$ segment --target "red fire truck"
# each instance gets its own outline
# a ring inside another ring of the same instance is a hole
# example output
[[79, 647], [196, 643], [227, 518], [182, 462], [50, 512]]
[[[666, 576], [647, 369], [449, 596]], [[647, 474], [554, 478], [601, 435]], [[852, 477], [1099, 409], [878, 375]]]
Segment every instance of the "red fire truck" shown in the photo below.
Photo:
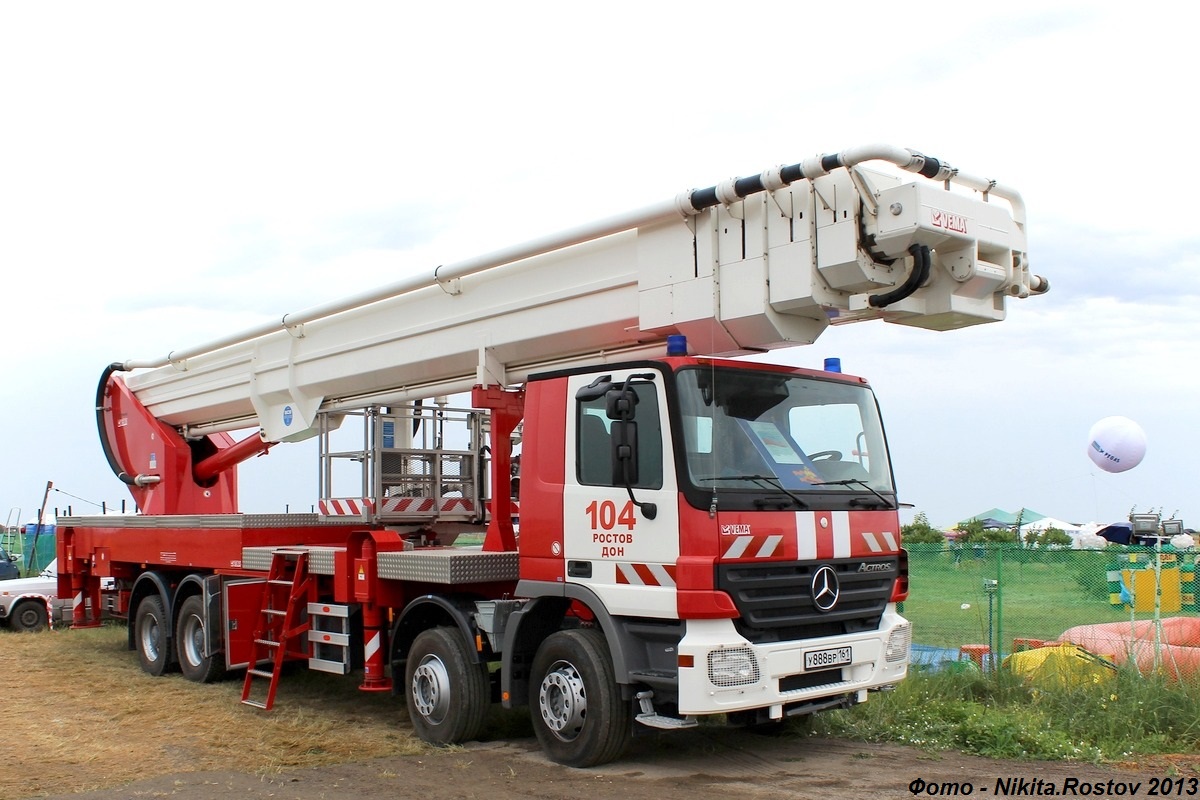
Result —
[[[101, 581], [112, 580], [143, 670], [207, 683], [238, 670], [246, 704], [271, 708], [285, 662], [360, 677], [363, 691], [403, 693], [415, 732], [431, 743], [454, 743], [478, 736], [491, 703], [528, 707], [546, 755], [559, 763], [589, 767], [621, 756], [635, 728], [682, 729], [708, 714], [758, 726], [860, 701], [906, 676], [911, 627], [895, 608], [907, 593], [907, 573], [884, 429], [868, 382], [836, 368], [799, 369], [732, 358], [812, 342], [829, 326], [871, 319], [943, 331], [1004, 318], [1006, 299], [1043, 293], [1049, 286], [1026, 262], [1024, 209], [1018, 192], [909, 149], [868, 145], [682, 194], [660, 204], [463, 262], [165, 357], [116, 363], [104, 370], [95, 399], [100, 438], [109, 463], [135, 499], [138, 514], [59, 518], [60, 593], [75, 598], [74, 626], [96, 625]], [[237, 465], [278, 445], [317, 439], [319, 485], [313, 514], [239, 513]]]

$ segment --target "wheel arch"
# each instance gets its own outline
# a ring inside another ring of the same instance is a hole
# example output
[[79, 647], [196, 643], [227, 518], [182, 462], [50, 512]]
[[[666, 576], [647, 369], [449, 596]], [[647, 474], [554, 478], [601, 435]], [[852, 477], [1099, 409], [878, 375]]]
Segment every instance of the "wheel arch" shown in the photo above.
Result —
[[[420, 633], [430, 628], [442, 626], [455, 627], [470, 645], [469, 650], [473, 655], [475, 663], [481, 663], [484, 659], [475, 646], [475, 627], [472, 615], [475, 610], [475, 598], [464, 595], [424, 595], [410, 602], [398, 616], [391, 630], [389, 654], [389, 662], [392, 666], [394, 675], [403, 666], [413, 642]], [[394, 692], [399, 691], [399, 682], [394, 682]]]
[[204, 576], [199, 574], [192, 573], [184, 577], [177, 585], [174, 590], [172, 599], [171, 610], [175, 611], [182, 602], [190, 596], [202, 594], [204, 589]]
[[[204, 589], [204, 576], [193, 572], [189, 575], [184, 576], [174, 590], [170, 592], [170, 602], [163, 600], [164, 606], [170, 619], [170, 627], [167, 632], [170, 644], [175, 645], [174, 640], [179, 631], [179, 613], [187, 597], [200, 597], [203, 603], [205, 598]], [[173, 645], [172, 652], [176, 651]], [[207, 625], [209, 620], [205, 619]]]
[[[169, 578], [164, 574], [154, 571], [147, 571], [138, 576], [131, 591], [128, 609], [128, 617], [131, 623], [135, 619], [138, 606], [148, 597], [157, 595], [163, 604], [167, 625], [165, 646], [170, 654], [174, 638], [174, 618], [175, 610]], [[130, 623], [127, 627], [127, 646], [129, 650], [136, 650], [136, 626]]]
[[548, 636], [564, 627], [563, 623], [573, 602], [582, 605], [593, 617], [609, 647], [615, 680], [620, 685], [630, 685], [630, 663], [640, 649], [621, 622], [607, 611], [601, 599], [588, 587], [576, 584], [522, 581], [518, 589], [518, 595], [534, 598], [511, 615], [505, 634], [501, 691], [506, 708], [528, 704], [528, 669], [541, 642]]

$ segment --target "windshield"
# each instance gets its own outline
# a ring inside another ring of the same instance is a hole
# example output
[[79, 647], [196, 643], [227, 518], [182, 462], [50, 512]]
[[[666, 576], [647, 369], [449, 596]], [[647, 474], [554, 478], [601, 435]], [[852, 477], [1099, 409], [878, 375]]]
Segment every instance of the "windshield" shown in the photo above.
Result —
[[796, 505], [804, 504], [803, 495], [814, 490], [873, 496], [895, 494], [875, 397], [866, 386], [773, 372], [742, 369], [699, 367], [680, 370], [678, 381], [688, 477], [694, 488], [711, 493], [715, 490], [782, 493], [794, 498]]

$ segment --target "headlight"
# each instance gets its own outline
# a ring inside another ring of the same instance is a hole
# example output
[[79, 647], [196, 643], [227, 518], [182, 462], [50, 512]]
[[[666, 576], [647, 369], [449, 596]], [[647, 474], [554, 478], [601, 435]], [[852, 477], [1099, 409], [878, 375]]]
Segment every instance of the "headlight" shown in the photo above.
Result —
[[751, 650], [747, 648], [732, 649], [713, 651], [708, 654], [708, 669], [710, 681], [718, 687], [728, 687], [755, 684], [761, 679], [758, 665]]

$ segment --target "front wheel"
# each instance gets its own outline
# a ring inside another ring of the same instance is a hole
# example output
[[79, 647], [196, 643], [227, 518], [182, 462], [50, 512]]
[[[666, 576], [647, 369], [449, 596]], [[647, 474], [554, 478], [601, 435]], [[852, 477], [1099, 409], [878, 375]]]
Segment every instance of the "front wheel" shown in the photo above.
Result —
[[184, 600], [180, 607], [176, 628], [176, 638], [177, 654], [181, 672], [188, 680], [203, 683], [215, 682], [221, 679], [226, 672], [223, 657], [204, 654], [206, 645], [206, 632], [203, 610], [203, 599], [196, 594]]
[[490, 686], [486, 663], [477, 663], [459, 630], [446, 627], [427, 629], [416, 637], [407, 657], [405, 672], [406, 699], [409, 716], [415, 731], [422, 740], [435, 745], [452, 744], [475, 739], [483, 728], [490, 705]]
[[137, 609], [134, 625], [134, 640], [141, 667], [147, 673], [154, 676], [162, 676], [166, 671], [170, 662], [167, 644], [168, 640], [169, 623], [162, 600], [157, 594], [143, 599]]
[[622, 699], [620, 689], [615, 680], [609, 648], [602, 632], [597, 629], [573, 629], [554, 633], [541, 644], [534, 659], [530, 686], [531, 716], [537, 737], [544, 751], [551, 760], [570, 767], [591, 767], [620, 758], [628, 746], [632, 735], [632, 703]]
[[31, 599], [20, 602], [14, 609], [9, 621], [13, 630], [25, 632], [37, 632], [47, 628], [49, 617], [46, 603], [40, 600]]

